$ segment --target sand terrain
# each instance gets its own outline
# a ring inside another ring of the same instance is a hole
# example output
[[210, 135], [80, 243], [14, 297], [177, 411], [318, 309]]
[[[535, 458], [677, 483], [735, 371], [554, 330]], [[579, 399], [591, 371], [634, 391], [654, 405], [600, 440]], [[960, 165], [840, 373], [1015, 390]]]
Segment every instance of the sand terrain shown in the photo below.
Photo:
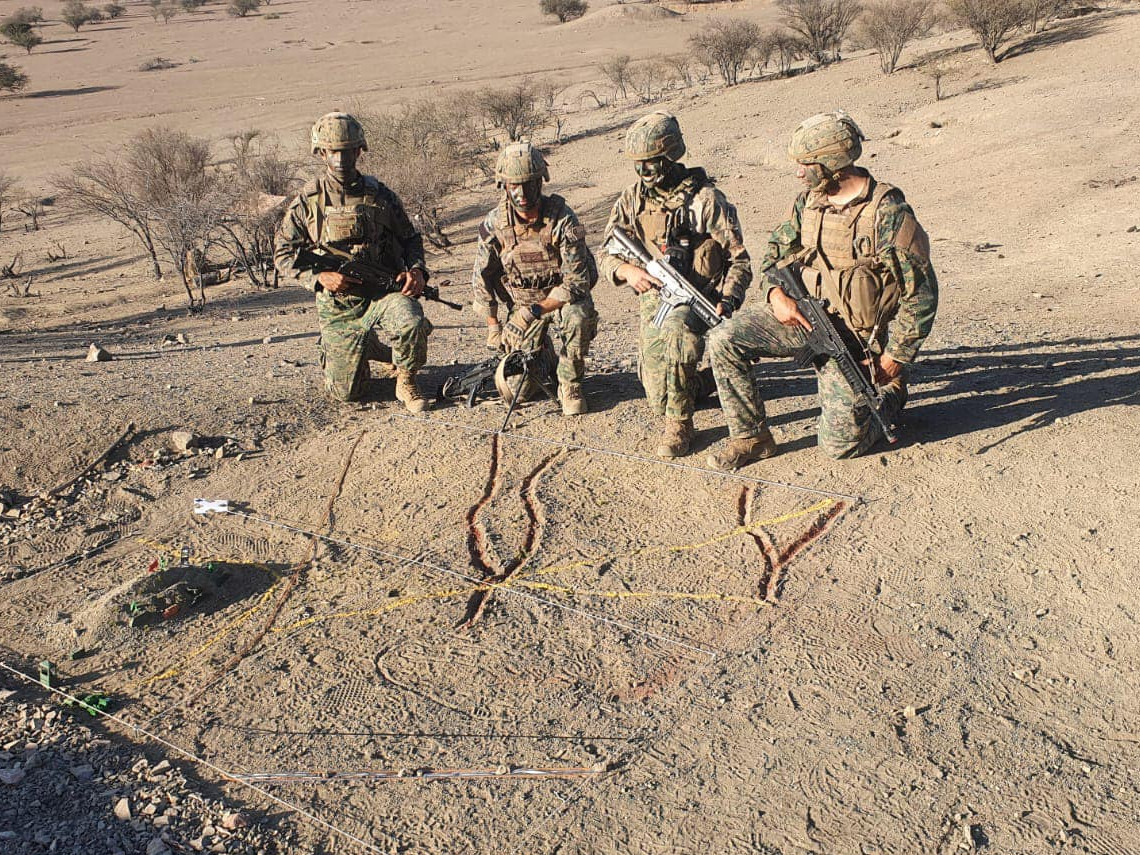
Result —
[[[886, 79], [866, 51], [812, 74], [679, 91], [659, 104], [681, 117], [693, 164], [705, 165], [738, 208], [754, 255], [797, 191], [782, 149], [798, 120], [822, 109], [847, 108], [868, 133], [865, 164], [903, 189], [931, 235], [942, 294], [938, 321], [918, 364], [899, 444], [856, 461], [827, 461], [814, 447], [814, 379], [784, 362], [758, 365], [783, 454], [729, 479], [702, 470], [704, 451], [727, 435], [719, 409], [697, 412], [698, 451], [678, 470], [647, 459], [657, 434], [634, 373], [636, 311], [630, 294], [599, 284], [600, 332], [590, 365], [591, 414], [568, 423], [547, 402], [527, 405], [501, 437], [496, 403], [406, 417], [384, 380], [366, 405], [335, 406], [321, 396], [311, 296], [296, 287], [256, 293], [242, 279], [210, 289], [205, 312], [187, 316], [180, 283], [154, 282], [128, 234], [49, 206], [43, 231], [24, 233], [21, 216], [5, 211], [0, 260], [23, 250], [36, 297], [0, 296], [0, 486], [23, 512], [0, 523], [0, 609], [5, 663], [31, 674], [41, 658], [55, 661], [69, 691], [108, 691], [117, 716], [230, 775], [161, 747], [204, 790], [245, 808], [267, 834], [287, 827], [296, 851], [650, 853], [1140, 852], [1140, 758], [1137, 423], [1140, 383], [1138, 207], [1140, 18], [1126, 5], [1052, 25], [995, 68], [962, 31], [937, 34], [903, 55], [954, 47], [960, 71], [936, 103], [929, 80], [908, 66]], [[215, 9], [154, 24], [136, 3], [125, 20], [71, 32], [52, 24], [32, 57], [8, 55], [33, 78], [25, 95], [0, 99], [3, 171], [44, 192], [57, 169], [159, 122], [215, 139], [255, 126], [297, 149], [316, 115], [353, 102], [382, 108], [444, 88], [468, 89], [549, 69], [568, 78], [566, 144], [549, 146], [553, 186], [579, 211], [595, 242], [615, 195], [634, 175], [619, 151], [626, 123], [649, 107], [630, 102], [593, 110], [573, 93], [599, 81], [593, 64], [620, 49], [641, 56], [677, 49], [714, 9], [656, 20], [599, 11], [565, 27], [543, 21], [531, 2], [273, 2], [278, 19], [228, 20]], [[145, 586], [152, 561], [178, 564], [182, 552], [225, 578], [193, 612], [145, 630], [126, 627], [123, 606]], [[465, 300], [476, 221], [495, 195], [486, 183], [455, 198], [452, 252], [432, 254], [431, 267], [451, 298]], [[478, 319], [431, 304], [430, 385], [484, 356]], [[230, 498], [237, 514], [193, 516], [194, 497]], [[203, 449], [183, 456], [166, 450], [172, 431], [195, 431]], [[100, 722], [113, 739], [157, 744], [122, 724]], [[728, 11], [770, 21], [767, 4], [744, 1]], [[134, 70], [154, 55], [182, 63], [162, 73]], [[59, 811], [57, 851], [80, 851]], [[72, 481], [130, 425], [130, 434], [85, 477]], [[84, 363], [91, 341], [110, 349], [114, 362]], [[20, 851], [46, 851], [16, 824]], [[45, 260], [54, 240], [69, 248], [68, 260]], [[20, 789], [0, 787], [1, 817]], [[60, 484], [58, 500], [28, 503]]]

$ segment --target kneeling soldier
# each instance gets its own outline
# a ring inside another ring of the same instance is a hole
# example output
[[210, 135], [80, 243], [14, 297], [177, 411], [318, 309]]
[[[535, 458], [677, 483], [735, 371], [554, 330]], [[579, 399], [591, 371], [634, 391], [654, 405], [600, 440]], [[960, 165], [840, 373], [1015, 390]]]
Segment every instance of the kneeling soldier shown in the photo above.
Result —
[[[343, 402], [358, 399], [370, 374], [367, 361], [393, 361], [396, 368], [396, 396], [410, 412], [423, 412], [428, 404], [416, 385], [416, 373], [426, 362], [427, 338], [432, 328], [416, 298], [422, 294], [427, 278], [422, 240], [395, 193], [373, 177], [360, 174], [355, 166], [362, 151], [368, 151], [363, 128], [355, 118], [345, 113], [329, 113], [317, 121], [311, 132], [312, 154], [321, 156], [326, 168], [324, 175], [306, 184], [286, 212], [276, 240], [275, 259], [277, 270], [315, 292], [320, 331], [319, 353], [328, 395]], [[323, 253], [327, 247], [381, 271], [400, 290], [387, 290], [334, 271], [314, 272], [297, 268], [294, 263], [298, 250], [315, 247]], [[380, 343], [375, 328], [381, 329], [391, 343], [391, 350]]]
[[[625, 154], [634, 164], [639, 180], [626, 188], [615, 203], [603, 239], [608, 244], [616, 225], [634, 236], [654, 258], [668, 257], [673, 268], [704, 292], [722, 316], [730, 316], [742, 303], [753, 274], [735, 209], [702, 168], [689, 168], [679, 161], [686, 151], [678, 120], [670, 114], [658, 111], [635, 121], [626, 135]], [[661, 304], [655, 289], [661, 285], [642, 268], [608, 253], [601, 260], [601, 274], [615, 285], [628, 284], [640, 297], [639, 374], [653, 412], [664, 417], [664, 432], [656, 451], [658, 456], [669, 458], [687, 455], [693, 434], [692, 418], [700, 386], [697, 367], [704, 351], [705, 337], [689, 327], [689, 307], [678, 307], [669, 313], [659, 329], [651, 323]]]
[[[825, 301], [836, 328], [858, 345], [883, 398], [881, 417], [888, 426], [905, 405], [907, 370], [932, 327], [937, 305], [937, 282], [930, 260], [928, 239], [901, 191], [854, 165], [862, 152], [863, 133], [848, 115], [840, 112], [815, 115], [794, 131], [788, 152], [806, 189], [795, 200], [789, 218], [772, 232], [762, 269], [800, 262], [807, 294]], [[802, 348], [809, 325], [793, 299], [769, 279], [766, 283], [764, 305], [742, 313], [716, 328], [709, 337], [710, 358], [731, 438], [721, 452], [709, 455], [708, 464], [719, 469], [735, 469], [776, 453], [776, 444], [766, 424], [764, 403], [750, 375], [751, 361], [762, 356], [792, 356]], [[870, 450], [883, 435], [882, 429], [833, 361], [829, 358], [817, 368], [820, 409], [818, 445], [828, 456], [839, 458], [860, 455]]]
[[[508, 352], [521, 349], [539, 350], [550, 324], [558, 331], [558, 395], [564, 415], [580, 415], [588, 410], [582, 390], [585, 356], [597, 330], [597, 315], [590, 292], [598, 277], [595, 261], [585, 241], [585, 231], [562, 196], [541, 194], [542, 183], [550, 178], [544, 155], [528, 142], [508, 144], [498, 156], [494, 175], [503, 193], [499, 205], [488, 213], [480, 227], [472, 284], [475, 308], [487, 320], [489, 345]], [[509, 315], [504, 328], [498, 323], [498, 297], [508, 298]]]

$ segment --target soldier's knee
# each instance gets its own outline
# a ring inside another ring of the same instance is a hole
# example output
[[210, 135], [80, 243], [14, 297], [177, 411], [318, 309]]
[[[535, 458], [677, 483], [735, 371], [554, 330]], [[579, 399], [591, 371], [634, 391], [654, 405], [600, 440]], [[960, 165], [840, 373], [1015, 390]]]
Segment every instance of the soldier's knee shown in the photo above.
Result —
[[709, 332], [706, 339], [706, 347], [710, 355], [710, 359], [724, 356], [731, 352], [732, 339], [726, 324], [722, 323]]
[[670, 329], [664, 337], [664, 356], [669, 363], [695, 363], [700, 360], [702, 353], [702, 343], [701, 338], [685, 328], [680, 330]]

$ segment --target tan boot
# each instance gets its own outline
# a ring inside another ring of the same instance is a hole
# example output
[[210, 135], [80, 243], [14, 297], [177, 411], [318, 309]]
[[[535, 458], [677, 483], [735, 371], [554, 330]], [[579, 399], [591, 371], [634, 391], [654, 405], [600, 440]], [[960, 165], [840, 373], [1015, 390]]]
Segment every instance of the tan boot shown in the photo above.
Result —
[[428, 409], [429, 402], [420, 392], [417, 385], [415, 371], [397, 367], [396, 378], [396, 399], [403, 403], [408, 411], [414, 413], [421, 413]]
[[564, 416], [576, 416], [588, 412], [587, 404], [583, 395], [580, 383], [565, 383], [558, 386], [558, 396]]
[[660, 443], [657, 447], [656, 452], [657, 456], [664, 458], [674, 458], [688, 454], [693, 434], [693, 424], [691, 419], [681, 420], [666, 418], [664, 430]]
[[709, 454], [706, 461], [711, 468], [723, 471], [732, 471], [760, 460], [773, 457], [777, 452], [777, 444], [769, 430], [765, 427], [759, 437], [733, 438], [718, 452]]

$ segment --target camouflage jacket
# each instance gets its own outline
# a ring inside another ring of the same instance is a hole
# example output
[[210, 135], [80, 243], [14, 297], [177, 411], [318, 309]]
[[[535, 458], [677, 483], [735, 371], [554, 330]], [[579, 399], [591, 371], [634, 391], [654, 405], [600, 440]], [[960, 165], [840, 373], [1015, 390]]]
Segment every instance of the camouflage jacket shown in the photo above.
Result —
[[[488, 316], [496, 316], [499, 300], [509, 295], [515, 303], [537, 298], [534, 293], [521, 294], [521, 290], [538, 291], [564, 303], [578, 302], [590, 292], [598, 277], [596, 262], [586, 243], [586, 232], [573, 211], [560, 195], [543, 196], [539, 218], [533, 223], [526, 223], [517, 218], [505, 200], [487, 214], [480, 226], [472, 279], [473, 304], [476, 310]], [[539, 249], [544, 258], [532, 264], [514, 262], [512, 258], [516, 247]], [[545, 267], [547, 273], [538, 281], [529, 281], [528, 273]], [[510, 269], [504, 269], [504, 255]], [[504, 249], [504, 238], [511, 245]]]
[[[680, 194], [691, 193], [691, 199], [688, 205], [691, 230], [698, 235], [708, 235], [720, 245], [726, 256], [726, 269], [719, 289], [721, 294], [731, 296], [741, 305], [752, 278], [750, 258], [744, 242], [736, 209], [700, 169], [688, 169], [685, 179], [662, 196], [671, 200]], [[609, 241], [614, 226], [621, 226], [645, 243], [645, 238], [637, 224], [649, 196], [639, 180], [625, 188], [614, 205], [603, 236], [603, 244]], [[599, 266], [602, 277], [616, 285], [624, 284], [617, 279], [616, 273], [623, 260], [607, 253], [602, 255]]]
[[408, 217], [397, 195], [374, 177], [362, 175], [344, 189], [327, 174], [307, 183], [287, 208], [276, 237], [274, 258], [276, 267], [282, 276], [293, 278], [310, 291], [317, 287], [317, 275], [309, 271], [295, 270], [292, 259], [297, 249], [323, 243], [347, 250], [357, 257], [394, 275], [412, 268], [419, 268], [427, 275], [422, 238]]
[[[910, 206], [896, 193], [885, 197], [877, 209], [875, 225], [880, 260], [900, 289], [898, 308], [888, 325], [885, 352], [898, 362], [912, 363], [933, 325], [938, 303], [938, 289], [936, 275], [929, 259], [898, 248], [896, 238], [905, 218], [915, 216]], [[801, 250], [801, 224], [805, 206], [827, 207], [826, 197], [812, 191], [804, 191], [796, 199], [787, 219], [773, 230], [769, 238], [766, 253], [760, 267], [762, 272]], [[876, 184], [872, 177], [865, 192], [847, 204], [855, 205], [870, 197]], [[762, 297], [766, 303], [773, 283], [766, 279]]]

